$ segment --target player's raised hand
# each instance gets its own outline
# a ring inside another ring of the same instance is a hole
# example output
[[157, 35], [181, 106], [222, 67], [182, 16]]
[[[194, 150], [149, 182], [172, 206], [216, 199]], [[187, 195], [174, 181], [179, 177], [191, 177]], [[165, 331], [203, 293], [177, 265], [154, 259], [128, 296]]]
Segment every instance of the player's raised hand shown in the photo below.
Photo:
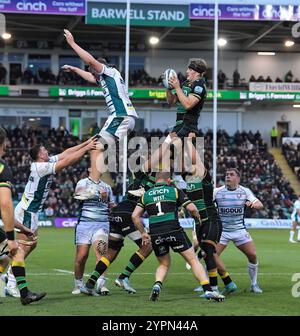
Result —
[[70, 65], [64, 65], [60, 68], [65, 72], [73, 72], [74, 71], [74, 67]]
[[64, 30], [64, 35], [68, 44], [70, 45], [74, 43], [75, 42], [74, 38], [72, 34], [69, 30], [65, 29]]
[[169, 79], [169, 84], [175, 89], [179, 87], [180, 87], [180, 83], [177, 76], [174, 76]]

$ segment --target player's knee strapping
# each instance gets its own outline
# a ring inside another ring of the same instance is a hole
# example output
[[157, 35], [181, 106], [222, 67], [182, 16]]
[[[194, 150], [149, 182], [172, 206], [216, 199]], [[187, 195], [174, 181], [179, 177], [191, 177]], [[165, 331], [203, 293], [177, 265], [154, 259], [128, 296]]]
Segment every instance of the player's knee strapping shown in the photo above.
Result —
[[108, 241], [108, 234], [101, 229], [94, 234], [93, 240], [96, 241], [98, 241], [97, 248], [98, 252], [99, 250], [100, 255], [104, 255], [107, 253]]

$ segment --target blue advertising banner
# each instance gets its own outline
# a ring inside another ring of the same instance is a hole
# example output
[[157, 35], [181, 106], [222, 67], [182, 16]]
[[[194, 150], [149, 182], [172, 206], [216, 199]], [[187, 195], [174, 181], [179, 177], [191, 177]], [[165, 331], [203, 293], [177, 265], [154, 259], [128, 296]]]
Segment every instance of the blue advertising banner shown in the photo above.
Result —
[[[296, 21], [300, 20], [300, 6], [284, 5], [283, 6], [277, 5], [250, 5], [228, 4], [220, 4], [218, 7], [218, 16], [220, 20], [258, 20], [281, 21]], [[214, 19], [215, 12], [215, 8], [214, 4], [204, 3], [191, 3], [189, 13], [191, 19]]]
[[13, 13], [36, 14], [43, 14], [70, 15], [85, 16], [86, 12], [86, 0], [76, 0], [72, 1], [68, 0], [38, 0], [0, 0], [0, 13]]

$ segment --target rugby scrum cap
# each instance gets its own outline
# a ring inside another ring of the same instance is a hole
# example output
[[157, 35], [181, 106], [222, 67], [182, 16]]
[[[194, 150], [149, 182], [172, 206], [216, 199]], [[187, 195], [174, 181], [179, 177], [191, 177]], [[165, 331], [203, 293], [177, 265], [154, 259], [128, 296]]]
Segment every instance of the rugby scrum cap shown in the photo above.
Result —
[[207, 69], [207, 64], [205, 60], [198, 58], [191, 58], [188, 67], [189, 68], [199, 73], [204, 73]]

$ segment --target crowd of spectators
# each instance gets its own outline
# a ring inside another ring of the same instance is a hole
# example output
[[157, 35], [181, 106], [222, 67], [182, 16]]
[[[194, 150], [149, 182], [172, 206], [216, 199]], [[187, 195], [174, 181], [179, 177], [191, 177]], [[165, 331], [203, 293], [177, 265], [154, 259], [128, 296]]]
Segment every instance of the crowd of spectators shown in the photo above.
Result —
[[[282, 144], [282, 152], [286, 159], [288, 163], [297, 176], [299, 181], [300, 181], [300, 141], [298, 144], [291, 142], [290, 143], [286, 143]], [[294, 135], [294, 137], [299, 137], [299, 135], [297, 131]]]
[[[224, 184], [225, 170], [229, 167], [237, 167], [241, 173], [241, 184], [251, 189], [262, 201], [265, 207], [261, 210], [251, 210], [248, 216], [260, 218], [267, 218], [284, 219], [289, 218], [292, 208], [292, 204], [296, 196], [291, 187], [276, 164], [272, 155], [268, 153], [266, 144], [259, 132], [236, 132], [233, 136], [229, 136], [225, 130], [219, 130], [217, 134], [218, 151], [217, 156], [218, 167], [217, 182], [218, 186]], [[28, 153], [29, 148], [38, 142], [44, 143], [48, 148], [51, 154], [56, 154], [71, 146], [78, 144], [80, 140], [63, 129], [51, 129], [45, 132], [24, 128], [8, 129], [8, 144], [5, 159], [12, 168], [14, 177], [14, 199], [16, 203], [21, 197], [30, 172], [30, 159]], [[86, 155], [81, 161], [54, 176], [53, 183], [45, 205], [44, 216], [49, 217], [77, 217], [79, 212], [79, 202], [73, 199], [74, 188], [78, 180], [86, 176], [89, 165], [89, 155]], [[213, 134], [211, 129], [204, 132], [200, 129], [200, 136], [204, 136], [205, 153], [204, 158], [208, 168], [212, 169], [212, 146]], [[112, 188], [117, 201], [121, 201], [122, 189], [122, 174], [115, 173], [110, 175], [114, 184]], [[162, 137], [167, 135], [169, 131], [151, 130], [146, 129], [141, 132], [135, 132], [130, 136], [144, 136], [150, 144], [151, 137]], [[294, 151], [291, 155], [295, 157]], [[298, 164], [300, 159], [298, 154]], [[298, 147], [296, 151], [300, 152]]]
[[[0, 65], [0, 84], [4, 84], [8, 83], [12, 85], [29, 84], [61, 85], [74, 85], [85, 86], [89, 84], [79, 76], [73, 73], [67, 73], [61, 70], [59, 72], [57, 76], [52, 72], [50, 68], [41, 68], [34, 72], [29, 66], [22, 72], [20, 68], [12, 68], [8, 82], [7, 77], [8, 72], [1, 62]], [[248, 89], [249, 82], [273, 82], [273, 81], [270, 75], [265, 77], [261, 75], [257, 76], [251, 75], [248, 82], [245, 78], [242, 78], [238, 70], [234, 70], [233, 74], [229, 77], [220, 69], [218, 73], [218, 85], [219, 89]], [[158, 87], [162, 86], [162, 76], [156, 78], [152, 77], [143, 69], [133, 71], [129, 73], [129, 86], [134, 87]], [[292, 71], [288, 71], [283, 78], [277, 77], [274, 82], [299, 82], [299, 79], [294, 77]], [[206, 74], [205, 78], [208, 89], [212, 87], [212, 80]], [[180, 72], [178, 74], [179, 81], [182, 82], [186, 79], [185, 75]], [[124, 78], [124, 73], [122, 73], [122, 74]]]

